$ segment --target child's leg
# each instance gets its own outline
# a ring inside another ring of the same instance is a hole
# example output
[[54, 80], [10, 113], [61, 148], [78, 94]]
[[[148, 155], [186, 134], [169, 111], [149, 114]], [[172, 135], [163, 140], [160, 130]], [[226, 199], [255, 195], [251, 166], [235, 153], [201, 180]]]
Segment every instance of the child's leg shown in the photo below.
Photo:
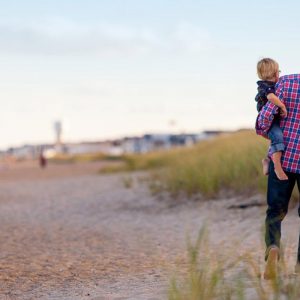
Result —
[[273, 124], [269, 132], [268, 131], [268, 136], [271, 140], [271, 145], [270, 150], [273, 162], [274, 162], [275, 172], [279, 180], [287, 180], [288, 178], [283, 169], [282, 170], [281, 162], [282, 152], [284, 151], [285, 147], [285, 146], [283, 142], [283, 134], [281, 129], [279, 125], [279, 119], [276, 119], [273, 123]]
[[283, 180], [287, 180], [288, 178], [283, 169], [282, 168], [281, 162], [282, 152], [280, 151], [272, 154], [272, 158], [274, 165], [274, 169], [276, 174], [278, 178], [278, 179]]

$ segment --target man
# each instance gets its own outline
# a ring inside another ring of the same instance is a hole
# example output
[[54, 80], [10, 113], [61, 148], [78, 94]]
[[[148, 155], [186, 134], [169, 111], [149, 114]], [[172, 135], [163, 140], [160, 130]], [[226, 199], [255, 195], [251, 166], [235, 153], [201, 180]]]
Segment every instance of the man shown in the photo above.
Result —
[[[265, 222], [266, 230], [265, 234], [266, 250], [265, 256], [266, 266], [263, 278], [268, 279], [276, 277], [277, 273], [277, 263], [280, 257], [279, 252], [280, 248], [281, 228], [281, 223], [287, 213], [289, 201], [296, 182], [300, 192], [300, 74], [284, 76], [280, 78], [276, 85], [276, 94], [281, 101], [285, 104], [288, 114], [286, 118], [282, 118], [280, 122], [280, 126], [283, 131], [284, 141], [286, 147], [282, 157], [282, 167], [286, 173], [288, 178], [287, 180], [279, 180], [274, 171], [274, 166], [273, 162], [270, 163], [269, 170], [267, 197], [267, 201], [268, 207], [266, 213], [266, 218]], [[266, 136], [269, 129], [272, 123], [274, 116], [278, 111], [278, 107], [269, 102], [262, 108], [257, 121], [257, 133]], [[296, 273], [300, 271], [300, 237], [299, 239], [297, 261], [295, 269]], [[298, 210], [299, 215], [300, 217], [300, 211]]]

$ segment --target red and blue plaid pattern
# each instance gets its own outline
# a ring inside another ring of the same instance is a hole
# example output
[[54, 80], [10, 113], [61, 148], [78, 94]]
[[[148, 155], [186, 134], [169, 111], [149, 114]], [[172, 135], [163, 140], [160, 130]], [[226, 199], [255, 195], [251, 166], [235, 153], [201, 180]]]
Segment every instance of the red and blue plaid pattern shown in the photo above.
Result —
[[[294, 75], [288, 75], [280, 78], [276, 85], [276, 94], [279, 98], [286, 106], [288, 112], [288, 116], [280, 121], [280, 126], [283, 131], [284, 143], [287, 149], [283, 152], [282, 161], [282, 166], [284, 170], [294, 173], [300, 173], [300, 74], [296, 74]], [[278, 111], [278, 107], [268, 101], [268, 103], [263, 107], [258, 116], [256, 123], [256, 131], [258, 135], [266, 136], [268, 131], [271, 127], [274, 116]]]

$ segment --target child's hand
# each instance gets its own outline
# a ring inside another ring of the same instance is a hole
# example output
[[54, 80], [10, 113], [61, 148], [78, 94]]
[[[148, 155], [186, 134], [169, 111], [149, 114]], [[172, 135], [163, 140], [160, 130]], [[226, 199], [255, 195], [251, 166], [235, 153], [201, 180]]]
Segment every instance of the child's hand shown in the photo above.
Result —
[[286, 118], [287, 116], [287, 110], [285, 106], [284, 106], [280, 108], [280, 115], [281, 117]]

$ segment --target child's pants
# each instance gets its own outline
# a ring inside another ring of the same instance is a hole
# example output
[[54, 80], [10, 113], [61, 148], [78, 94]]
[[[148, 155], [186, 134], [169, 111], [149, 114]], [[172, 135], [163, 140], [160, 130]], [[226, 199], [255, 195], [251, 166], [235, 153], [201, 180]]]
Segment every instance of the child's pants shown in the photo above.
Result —
[[279, 117], [275, 116], [274, 120], [270, 129], [268, 132], [268, 136], [271, 141], [270, 149], [269, 151], [269, 155], [271, 155], [276, 152], [284, 151], [285, 147], [283, 139], [283, 133], [281, 128], [280, 127], [280, 121]]

